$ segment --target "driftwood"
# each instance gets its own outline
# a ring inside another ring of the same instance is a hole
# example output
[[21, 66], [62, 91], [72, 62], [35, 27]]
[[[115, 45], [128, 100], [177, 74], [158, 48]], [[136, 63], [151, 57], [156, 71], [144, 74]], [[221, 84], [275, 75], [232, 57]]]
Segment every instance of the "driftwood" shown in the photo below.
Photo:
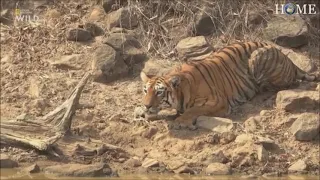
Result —
[[1, 120], [0, 144], [3, 145], [15, 146], [32, 148], [41, 151], [45, 151], [56, 156], [60, 156], [56, 153], [55, 149], [59, 149], [59, 154], [68, 155], [74, 154], [73, 149], [79, 145], [90, 148], [90, 146], [95, 147], [99, 146], [104, 147], [109, 147], [109, 149], [120, 150], [118, 147], [91, 140], [91, 146], [88, 142], [87, 138], [78, 137], [75, 135], [71, 135], [70, 131], [72, 118], [77, 108], [82, 107], [79, 103], [79, 99], [82, 91], [91, 75], [90, 73], [84, 74], [84, 76], [67, 99], [67, 100], [55, 109], [44, 116], [33, 120], [22, 119], [18, 117], [12, 120]]

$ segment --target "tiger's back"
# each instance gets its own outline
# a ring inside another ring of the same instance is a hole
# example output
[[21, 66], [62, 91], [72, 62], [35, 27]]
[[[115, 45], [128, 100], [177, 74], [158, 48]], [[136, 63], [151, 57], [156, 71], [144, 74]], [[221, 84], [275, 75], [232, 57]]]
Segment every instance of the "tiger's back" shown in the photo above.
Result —
[[[213, 53], [205, 59], [200, 61], [193, 61], [186, 63], [175, 69], [168, 74], [161, 77], [149, 77], [144, 80], [148, 85], [145, 90], [144, 103], [146, 107], [159, 106], [160, 102], [166, 102], [183, 114], [179, 119], [193, 119], [200, 115], [206, 115], [219, 116], [218, 114], [229, 112], [231, 108], [246, 102], [252, 98], [263, 88], [277, 90], [289, 87], [297, 79], [312, 81], [319, 80], [319, 76], [310, 75], [300, 69], [285, 55], [278, 49], [265, 43], [255, 42], [248, 42], [244, 43], [237, 43], [229, 45]], [[163, 94], [158, 94], [159, 91], [163, 91]]]

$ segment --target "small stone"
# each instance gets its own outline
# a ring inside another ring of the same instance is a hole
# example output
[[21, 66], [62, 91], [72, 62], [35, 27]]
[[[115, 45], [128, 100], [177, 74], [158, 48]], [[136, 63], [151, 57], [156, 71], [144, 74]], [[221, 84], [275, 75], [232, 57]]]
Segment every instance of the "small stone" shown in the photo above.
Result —
[[260, 145], [257, 150], [257, 152], [258, 160], [262, 162], [266, 162], [267, 161], [269, 157], [268, 153], [265, 148], [261, 145]]
[[142, 165], [142, 163], [137, 159], [135, 158], [131, 158], [125, 162], [125, 165], [129, 167], [138, 167]]
[[1, 153], [0, 156], [0, 168], [13, 168], [18, 167], [18, 163], [17, 162], [12, 160], [11, 158], [10, 160], [10, 157], [6, 155]]
[[177, 169], [173, 171], [177, 174], [195, 174], [195, 171], [191, 168], [187, 166], [182, 166]]
[[90, 32], [84, 29], [78, 28], [74, 29], [70, 29], [67, 33], [67, 40], [72, 41], [77, 41], [75, 42], [80, 41], [78, 42], [83, 41], [87, 41], [93, 39], [93, 38]]
[[153, 126], [154, 127], [150, 127], [146, 130], [148, 131], [146, 131], [141, 135], [144, 137], [148, 139], [149, 139], [155, 135], [158, 131], [158, 128]]
[[251, 175], [244, 175], [239, 178], [243, 179], [258, 179], [258, 176], [253, 174], [249, 174]]
[[225, 145], [223, 144], [228, 144], [235, 140], [237, 136], [232, 132], [224, 132], [220, 134], [220, 139], [219, 143]]
[[100, 8], [94, 8], [88, 18], [88, 20], [93, 21], [95, 21], [102, 20], [105, 14], [104, 10]]
[[233, 124], [232, 120], [225, 118], [215, 117], [201, 116], [197, 118], [197, 120], [196, 124], [198, 127], [210, 130], [214, 132], [222, 133], [225, 132], [230, 132], [233, 128]]
[[134, 119], [146, 118], [145, 117], [145, 113], [146, 111], [144, 110], [146, 109], [140, 106], [136, 107], [135, 106], [134, 113]]
[[242, 135], [238, 135], [235, 140], [236, 143], [243, 143], [252, 142], [254, 140], [254, 136], [251, 134], [240, 134]]
[[63, 56], [56, 60], [53, 60], [49, 63], [53, 66], [60, 69], [67, 70], [76, 70], [81, 69], [81, 65], [80, 67], [79, 64], [80, 61], [82, 57], [83, 59], [83, 55], [81, 54], [73, 54], [71, 55], [67, 55]]
[[267, 110], [264, 110], [260, 111], [260, 116], [270, 116], [272, 114]]
[[211, 162], [208, 164], [213, 163], [220, 163], [227, 164], [225, 163], [229, 162], [229, 160], [224, 154], [222, 151], [220, 151], [213, 153], [211, 156], [207, 157], [206, 163], [207, 162]]
[[108, 165], [103, 163], [98, 163], [96, 164], [85, 165], [83, 164], [67, 164], [50, 166], [45, 168], [44, 171], [45, 173], [52, 174], [59, 176], [63, 176], [80, 177], [105, 177], [106, 175], [110, 175], [110, 174], [112, 171]]
[[298, 161], [291, 165], [288, 169], [289, 172], [301, 172], [307, 169], [307, 165], [305, 161], [303, 160], [298, 160]]
[[212, 46], [210, 46], [204, 36], [198, 36], [194, 37], [190, 37], [183, 39], [177, 44], [176, 48], [177, 54], [178, 52], [178, 57], [184, 60], [199, 60], [203, 59], [211, 54], [213, 50]]
[[149, 158], [147, 158], [143, 161], [142, 166], [142, 167], [146, 168], [153, 167], [159, 167], [159, 161]]
[[231, 174], [231, 170], [229, 166], [221, 163], [212, 163], [210, 164], [209, 164], [207, 168], [205, 170], [206, 174], [209, 175], [227, 175]]
[[94, 23], [90, 23], [88, 22], [84, 24], [84, 29], [90, 32], [93, 37], [100, 36], [104, 34], [104, 30], [96, 24]]
[[36, 164], [34, 164], [25, 168], [24, 169], [25, 172], [32, 173], [36, 173], [40, 172], [40, 167]]
[[276, 177], [279, 177], [279, 173], [277, 172], [272, 172], [268, 173], [264, 173], [262, 176], [263, 178], [270, 179], [268, 178], [273, 179]]
[[257, 130], [257, 122], [255, 117], [251, 117], [245, 121], [244, 124], [245, 129], [249, 132], [253, 132]]
[[291, 132], [294, 136], [296, 140], [301, 141], [309, 141], [313, 140], [316, 136], [319, 136], [320, 124], [319, 119], [319, 115], [314, 113], [304, 113], [300, 115], [291, 126], [290, 129]]

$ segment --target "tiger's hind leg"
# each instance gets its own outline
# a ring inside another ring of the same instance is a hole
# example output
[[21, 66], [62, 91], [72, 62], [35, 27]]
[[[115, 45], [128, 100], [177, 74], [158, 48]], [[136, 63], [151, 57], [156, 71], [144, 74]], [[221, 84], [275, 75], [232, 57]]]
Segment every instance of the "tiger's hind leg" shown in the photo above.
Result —
[[310, 75], [304, 72], [300, 69], [284, 54], [278, 49], [269, 45], [270, 46], [263, 47], [256, 50], [252, 53], [251, 57], [248, 62], [249, 66], [249, 71], [253, 78], [262, 92], [264, 90], [272, 91], [276, 91], [288, 88], [296, 83], [298, 79], [302, 80], [313, 81], [317, 79], [317, 76]]

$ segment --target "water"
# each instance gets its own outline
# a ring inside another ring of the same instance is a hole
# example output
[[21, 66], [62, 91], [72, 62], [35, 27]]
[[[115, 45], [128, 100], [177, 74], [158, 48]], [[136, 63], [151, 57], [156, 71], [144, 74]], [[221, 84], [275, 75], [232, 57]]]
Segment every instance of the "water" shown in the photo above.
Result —
[[[101, 179], [108, 180], [128, 180], [132, 179], [145, 180], [161, 180], [165, 179], [172, 180], [224, 180], [236, 180], [243, 179], [238, 176], [232, 175], [224, 176], [203, 176], [181, 175], [173, 174], [167, 175], [169, 174], [163, 175], [159, 174], [137, 175], [139, 174], [131, 175], [120, 175], [120, 177], [112, 177], [108, 178], [104, 177], [91, 178], [65, 177], [54, 177], [53, 175], [43, 174], [44, 173], [30, 174], [22, 173], [15, 169], [1, 169], [1, 175], [0, 179], [3, 180], [7, 179], [8, 180], [16, 180], [39, 179], [43, 180], [62, 179], [69, 179], [92, 180], [103, 180]], [[270, 178], [267, 179], [284, 180], [319, 180], [319, 177], [315, 176], [302, 176], [287, 175], [289, 176]], [[259, 177], [254, 179], [265, 180], [265, 178], [261, 177]]]

